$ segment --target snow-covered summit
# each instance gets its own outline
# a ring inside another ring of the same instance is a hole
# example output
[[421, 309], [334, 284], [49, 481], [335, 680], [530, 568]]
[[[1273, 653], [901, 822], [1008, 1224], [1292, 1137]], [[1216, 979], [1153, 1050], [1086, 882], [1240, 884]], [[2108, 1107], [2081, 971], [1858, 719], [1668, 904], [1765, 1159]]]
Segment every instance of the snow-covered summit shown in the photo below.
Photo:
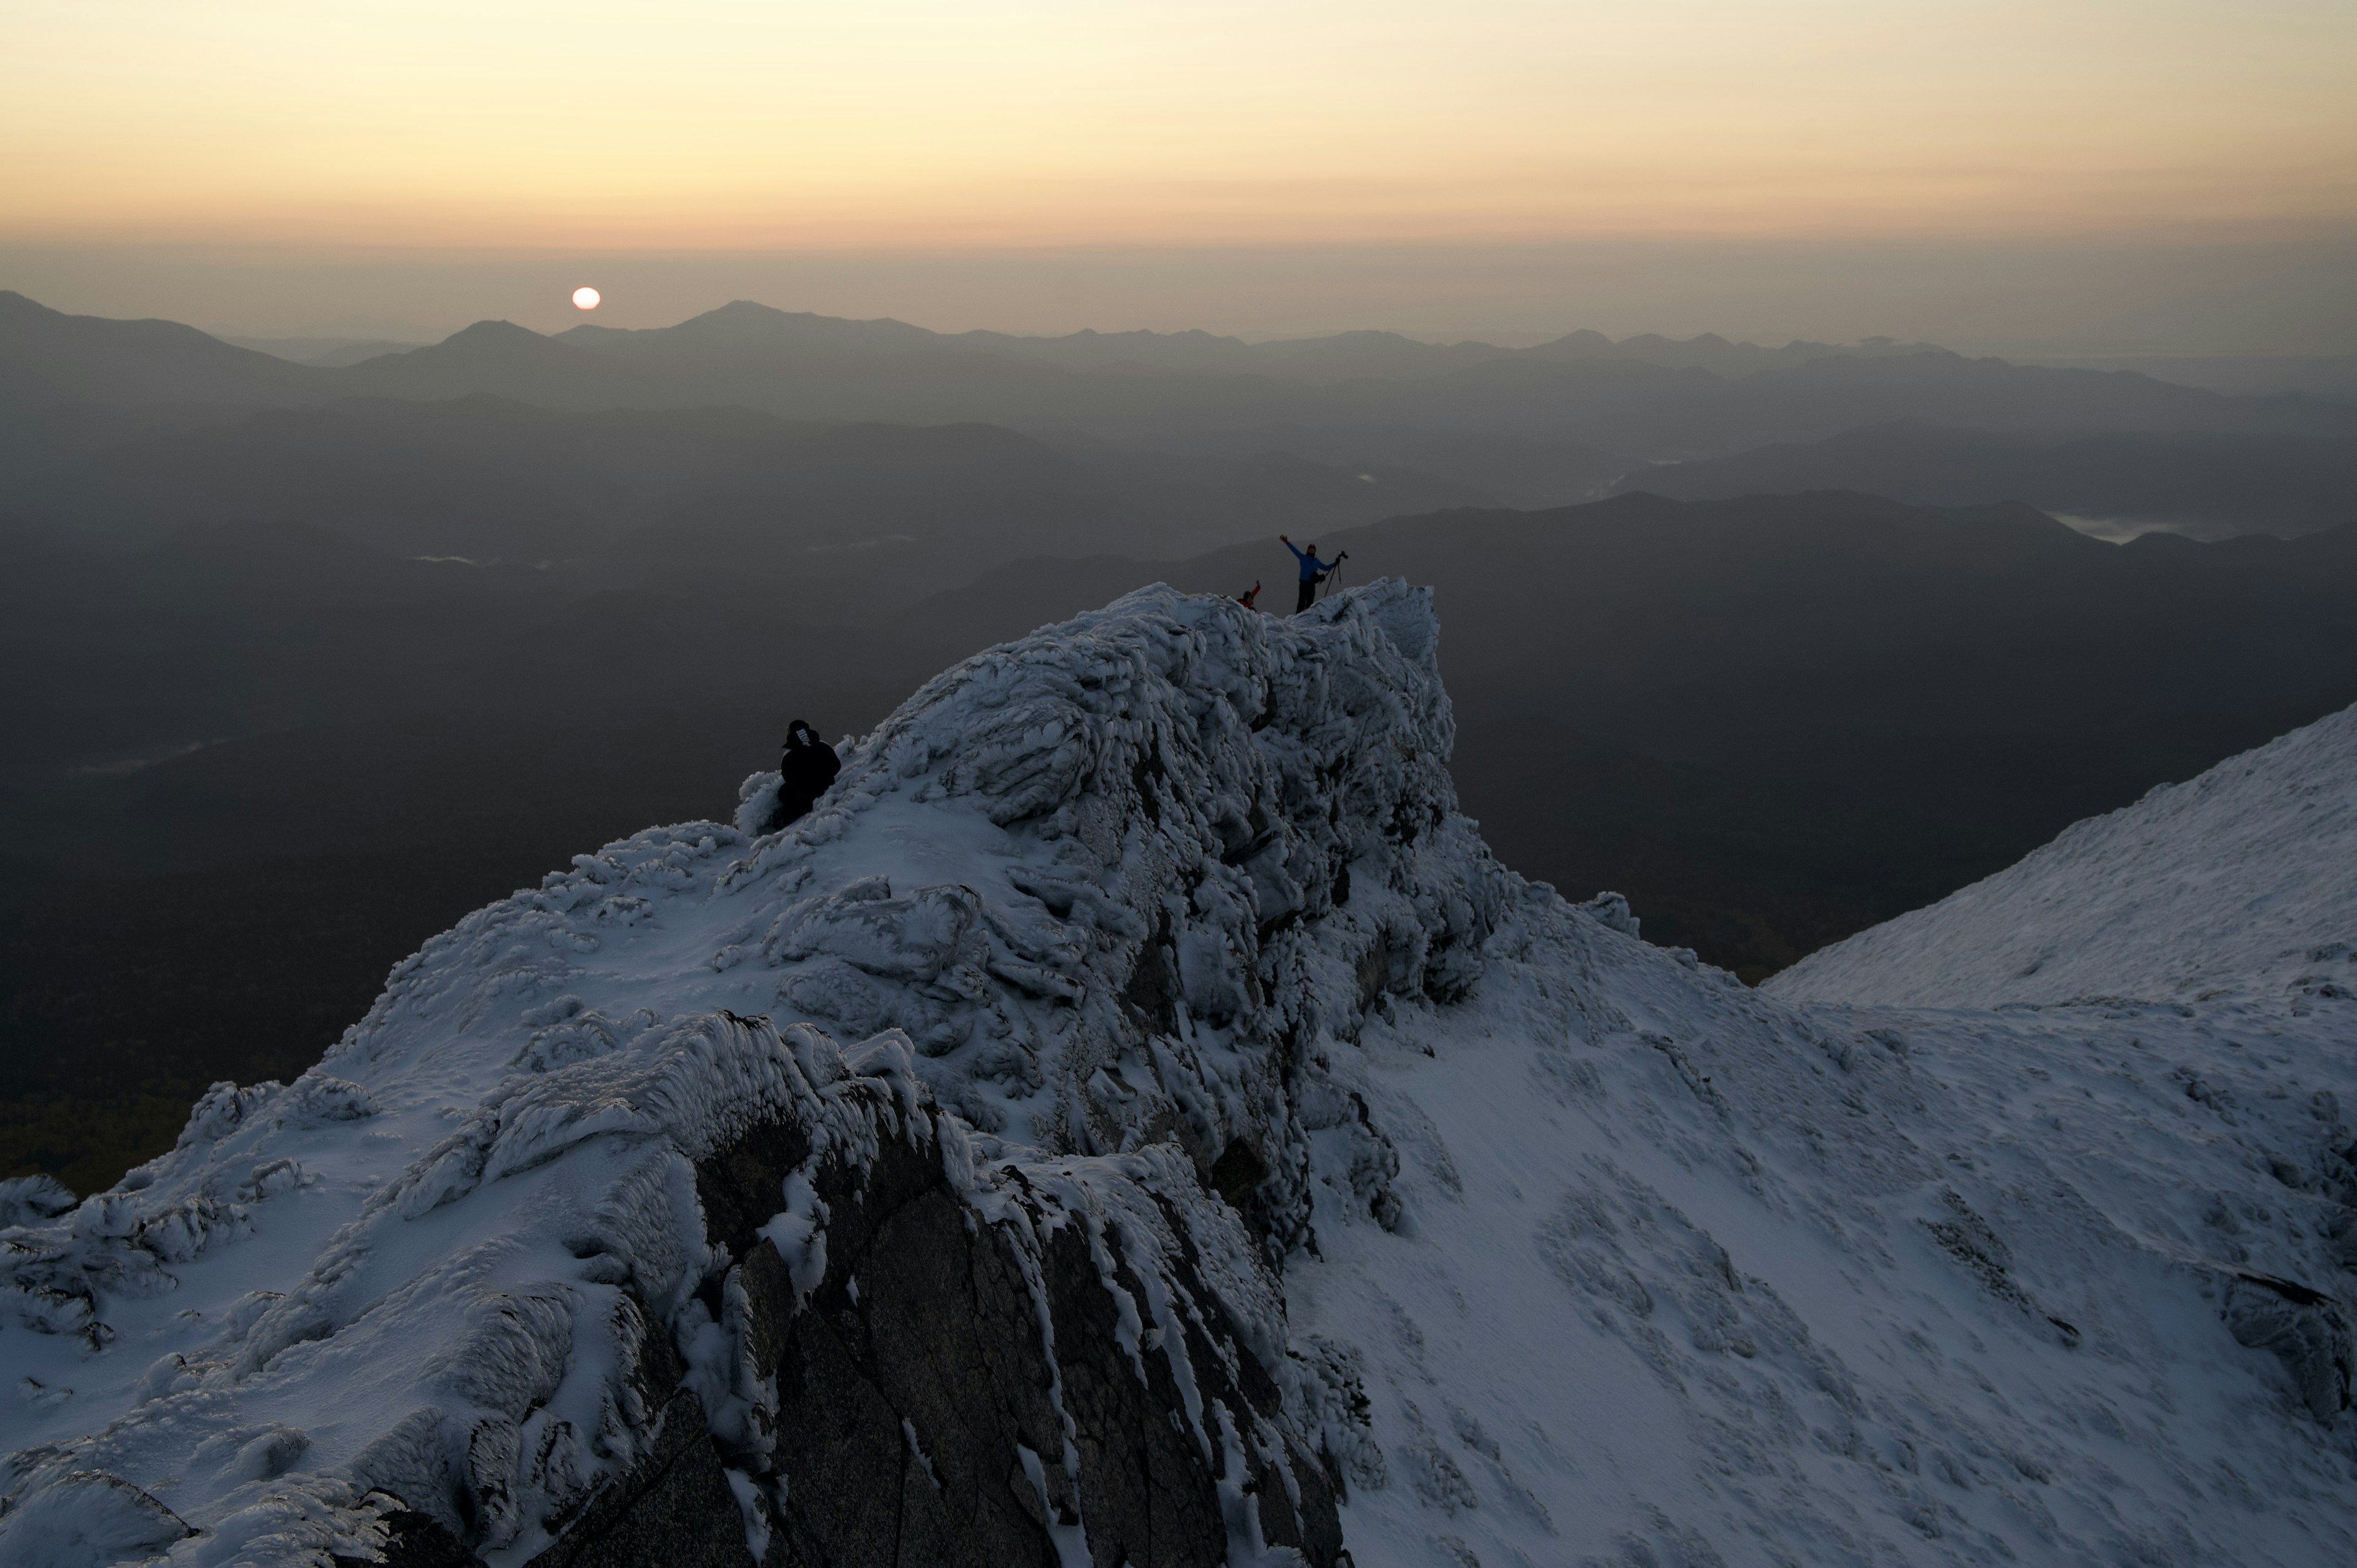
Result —
[[2016, 865], [1944, 898], [1817, 952], [1769, 981], [1767, 990], [1785, 999], [1970, 1008], [2107, 996], [2191, 1001], [2357, 986], [2357, 707], [2351, 707], [2222, 763], [2182, 785], [2158, 787], [2130, 807], [2079, 822]]
[[2357, 1554], [2349, 1293], [2357, 1260], [2356, 1005], [2332, 996], [1972, 1013], [1792, 1006], [1638, 935], [1617, 896], [1577, 907], [1498, 866], [1454, 805], [1437, 626], [1426, 595], [1386, 581], [1282, 620], [1158, 587], [965, 661], [856, 745], [815, 813], [774, 836], [709, 822], [647, 831], [472, 916], [397, 968], [370, 1015], [294, 1084], [215, 1088], [172, 1153], [80, 1203], [49, 1183], [0, 1186], [0, 1556], [23, 1564], [805, 1564], [1387, 1565], [2340, 1562]]
[[[1459, 997], [1479, 975], [1496, 907], [1513, 888], [1455, 810], [1428, 593], [1378, 584], [1288, 623], [1162, 588], [969, 660], [931, 682], [857, 746], [815, 813], [768, 838], [707, 822], [640, 833], [468, 918], [397, 969], [371, 1014], [295, 1084], [216, 1090], [171, 1153], [79, 1207], [36, 1183], [17, 1187], [0, 1274], [14, 1304], [0, 1555], [39, 1548], [74, 1563], [158, 1551], [208, 1563], [384, 1550], [401, 1515], [493, 1556], [531, 1557], [664, 1455], [668, 1391], [649, 1343], [670, 1344], [733, 1475], [751, 1535], [809, 1545], [834, 1527], [787, 1484], [779, 1350], [827, 1297], [876, 1339], [842, 1246], [908, 1144], [976, 1232], [1004, 1233], [985, 1278], [1024, 1275], [1059, 1359], [1090, 1343], [1059, 1315], [1058, 1237], [1080, 1228], [1120, 1309], [1106, 1330], [1136, 1359], [1138, 1334], [1191, 1348], [1170, 1370], [1198, 1455], [1203, 1528], [1317, 1550], [1318, 1472], [1286, 1459], [1285, 1509], [1227, 1523], [1264, 1459], [1298, 1455], [1321, 1396], [1296, 1391], [1265, 1260], [1307, 1240], [1315, 1180], [1337, 1181], [1364, 1212], [1387, 1212], [1394, 1155], [1305, 1054], [1312, 1041], [1349, 1037], [1386, 997]], [[1012, 1438], [960, 1459], [1000, 1467], [967, 1509], [1060, 1513], [1117, 1547], [1124, 1528], [1082, 1434], [1049, 1444], [1034, 1492], [999, 1498]], [[748, 1161], [768, 1169], [748, 1228], [725, 1235], [709, 1189]], [[775, 776], [755, 776], [739, 817], [764, 818]], [[952, 1462], [913, 1424], [910, 1451]], [[793, 1161], [746, 1153], [786, 1138]]]

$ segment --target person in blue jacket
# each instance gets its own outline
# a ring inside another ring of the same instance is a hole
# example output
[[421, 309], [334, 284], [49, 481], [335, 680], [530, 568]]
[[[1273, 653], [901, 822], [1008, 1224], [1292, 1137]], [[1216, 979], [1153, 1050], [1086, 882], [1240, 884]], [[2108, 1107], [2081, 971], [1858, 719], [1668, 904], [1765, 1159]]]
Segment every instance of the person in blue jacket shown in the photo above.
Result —
[[1314, 542], [1306, 551], [1292, 545], [1288, 536], [1280, 535], [1280, 539], [1295, 555], [1299, 564], [1299, 583], [1296, 614], [1307, 610], [1315, 602], [1318, 585], [1334, 570], [1334, 564], [1320, 561], [1317, 553], [1318, 547]]

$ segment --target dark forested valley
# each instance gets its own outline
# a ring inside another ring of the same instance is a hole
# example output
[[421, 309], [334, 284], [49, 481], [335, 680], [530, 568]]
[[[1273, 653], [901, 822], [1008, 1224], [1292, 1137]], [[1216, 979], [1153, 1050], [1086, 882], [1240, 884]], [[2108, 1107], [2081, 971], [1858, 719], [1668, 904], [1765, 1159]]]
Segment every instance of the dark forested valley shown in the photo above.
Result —
[[364, 1010], [390, 965], [463, 913], [649, 822], [725, 816], [796, 716], [834, 737], [866, 729], [945, 664], [1154, 581], [1291, 607], [1293, 563], [1275, 535], [1348, 553], [1344, 584], [1394, 575], [1434, 588], [1457, 724], [1457, 787], [1501, 859], [1575, 897], [1625, 892], [1648, 934], [1758, 981], [1815, 949], [2001, 868], [2063, 827], [2357, 699], [2357, 407], [2309, 392], [2222, 392], [2142, 374], [2013, 365], [1907, 344], [1759, 346], [1577, 335], [1527, 350], [1364, 334], [1258, 346], [1203, 334], [954, 335], [736, 306], [659, 332], [538, 334], [487, 323], [436, 346], [329, 366], [295, 364], [164, 322], [91, 321], [0, 295], [0, 617], [5, 658], [0, 898], [0, 1174], [49, 1170], [86, 1191], [168, 1143], [204, 1083], [296, 1072]]

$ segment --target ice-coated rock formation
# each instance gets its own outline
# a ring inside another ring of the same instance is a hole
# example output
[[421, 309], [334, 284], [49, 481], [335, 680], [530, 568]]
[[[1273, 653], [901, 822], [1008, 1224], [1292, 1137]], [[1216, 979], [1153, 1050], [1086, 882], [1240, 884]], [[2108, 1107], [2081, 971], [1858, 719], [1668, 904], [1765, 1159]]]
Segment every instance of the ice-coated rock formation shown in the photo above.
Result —
[[470, 918], [397, 969], [371, 1015], [296, 1083], [214, 1090], [172, 1153], [85, 1201], [39, 1181], [0, 1187], [0, 1563], [536, 1563], [1582, 1564], [2338, 1562], [2357, 1551], [2347, 1296], [2357, 1268], [2357, 1003], [2317, 989], [1972, 1012], [1787, 1003], [1641, 940], [1622, 899], [1571, 905], [1496, 866], [1452, 801], [1436, 622], [1422, 593], [1380, 582], [1284, 621], [1157, 588], [959, 665], [858, 745], [814, 815], [768, 839], [710, 822], [643, 832]]
[[465, 1548], [502, 1560], [632, 1562], [723, 1500], [745, 1521], [694, 1561], [1055, 1563], [1073, 1551], [1142, 1564], [1336, 1558], [1335, 1504], [1316, 1428], [1339, 1396], [1287, 1345], [1271, 1263], [1308, 1237], [1309, 1184], [1321, 1172], [1382, 1214], [1394, 1156], [1311, 1059], [1310, 1042], [1351, 1036], [1379, 998], [1461, 995], [1507, 881], [1453, 809], [1447, 717], [1426, 596], [1390, 584], [1289, 626], [1221, 602], [1153, 592], [964, 664], [931, 683], [857, 748], [821, 811], [767, 840], [708, 822], [641, 834], [472, 918], [399, 968], [371, 1015], [294, 1085], [214, 1091], [174, 1152], [82, 1206], [27, 1184], [7, 1243], [23, 1391], [42, 1436], [9, 1460], [0, 1556], [285, 1561]]

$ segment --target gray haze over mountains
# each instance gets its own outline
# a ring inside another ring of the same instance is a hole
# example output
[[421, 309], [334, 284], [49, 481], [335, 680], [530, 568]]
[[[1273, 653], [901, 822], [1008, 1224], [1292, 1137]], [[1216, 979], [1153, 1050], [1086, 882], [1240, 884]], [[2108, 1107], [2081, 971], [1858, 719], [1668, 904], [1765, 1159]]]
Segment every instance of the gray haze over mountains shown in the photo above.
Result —
[[2217, 430], [2115, 431], [2063, 438], [1901, 421], [1849, 430], [1816, 442], [1770, 445], [1722, 457], [1654, 466], [1622, 477], [1614, 489], [1698, 499], [1818, 490], [1862, 490], [1931, 505], [1968, 505], [1999, 497], [2021, 499], [2100, 533], [2130, 536], [2153, 527], [2201, 538], [2224, 539], [2263, 529], [2287, 536], [2335, 527], [2357, 514], [2357, 443], [2335, 436]]
[[232, 345], [265, 353], [297, 363], [336, 369], [389, 353], [404, 352], [421, 345], [421, 340], [391, 338], [380, 336], [350, 338], [322, 335], [264, 338], [215, 334]]
[[[956, 334], [733, 305], [663, 329], [537, 332], [485, 321], [427, 347], [234, 345], [173, 323], [75, 317], [0, 293], [0, 519], [5, 870], [0, 1165], [108, 1180], [214, 1076], [264, 1077], [311, 1059], [420, 937], [614, 832], [722, 811], [791, 717], [861, 730], [951, 660], [1155, 580], [1290, 606], [1292, 564], [1274, 534], [1349, 550], [1351, 580], [1396, 575], [1436, 587], [1465, 803], [1512, 865], [1574, 893], [1624, 890], [1653, 935], [1755, 977], [2007, 864], [2059, 829], [2357, 698], [2357, 408], [2332, 381], [2019, 364], [1902, 342], [1758, 344], [1577, 333], [1526, 349], [1364, 332], [1265, 344], [1201, 333]], [[384, 897], [320, 913], [357, 876]]]
[[68, 311], [103, 316], [161, 316], [242, 337], [437, 339], [474, 319], [500, 316], [548, 333], [580, 322], [565, 295], [584, 283], [606, 293], [596, 319], [639, 328], [682, 320], [733, 298], [799, 303], [822, 314], [1055, 334], [1088, 326], [1204, 328], [1249, 338], [1316, 337], [1378, 324], [1416, 338], [1534, 344], [1578, 328], [1684, 338], [1712, 330], [1765, 344], [1803, 338], [1839, 342], [1878, 332], [2009, 358], [2200, 356], [2248, 369], [2247, 356], [2357, 355], [2356, 250], [2345, 227], [2302, 235], [2200, 232], [2093, 239], [1991, 234], [1930, 244], [1900, 237], [1809, 242], [1717, 237], [1349, 244], [1220, 244], [935, 249], [507, 252], [407, 246], [393, 251], [238, 249], [221, 245], [0, 244], [0, 283]]
[[[2357, 403], [2311, 392], [2231, 394], [2129, 371], [2020, 366], [1902, 343], [1758, 345], [1578, 333], [1528, 349], [1422, 342], [1381, 331], [1260, 345], [1208, 334], [941, 335], [894, 321], [849, 322], [738, 303], [665, 329], [626, 331], [585, 325], [550, 338], [505, 323], [481, 322], [437, 344], [336, 365], [298, 365], [167, 323], [71, 318], [8, 295], [0, 298], [0, 405], [11, 413], [3, 447], [53, 498], [19, 510], [99, 519], [128, 466], [165, 475], [175, 458], [127, 450], [134, 436], [213, 430], [272, 409], [306, 410], [365, 397], [425, 403], [492, 396], [551, 410], [661, 412], [733, 406], [797, 422], [988, 423], [1024, 432], [1102, 471], [1120, 447], [1200, 457], [1287, 455], [1344, 470], [1378, 491], [1393, 468], [1460, 488], [1458, 498], [1534, 507], [1590, 498], [1665, 462], [1717, 459], [1767, 446], [1851, 435], [1849, 449], [1876, 445], [1865, 428], [1906, 420], [2055, 445], [2086, 435], [2233, 436], [2173, 460], [2191, 472], [2191, 493], [2077, 464], [2064, 489], [2072, 512], [2220, 527], [2304, 527], [2330, 510], [2332, 450], [2357, 428]], [[2036, 499], [2003, 465], [1965, 478], [1947, 502]], [[178, 461], [233, 469], [232, 448], [271, 437], [243, 432], [192, 437]], [[1233, 489], [1236, 478], [1148, 461], [1160, 483]], [[1840, 478], [1756, 488], [1883, 488]], [[1167, 554], [1208, 542], [1200, 530], [1180, 529]], [[1923, 455], [1907, 450], [1890, 459], [1912, 471]], [[1376, 513], [1414, 510], [1417, 498], [1403, 498]], [[132, 505], [121, 526], [148, 526]], [[642, 489], [670, 495], [660, 475]]]

